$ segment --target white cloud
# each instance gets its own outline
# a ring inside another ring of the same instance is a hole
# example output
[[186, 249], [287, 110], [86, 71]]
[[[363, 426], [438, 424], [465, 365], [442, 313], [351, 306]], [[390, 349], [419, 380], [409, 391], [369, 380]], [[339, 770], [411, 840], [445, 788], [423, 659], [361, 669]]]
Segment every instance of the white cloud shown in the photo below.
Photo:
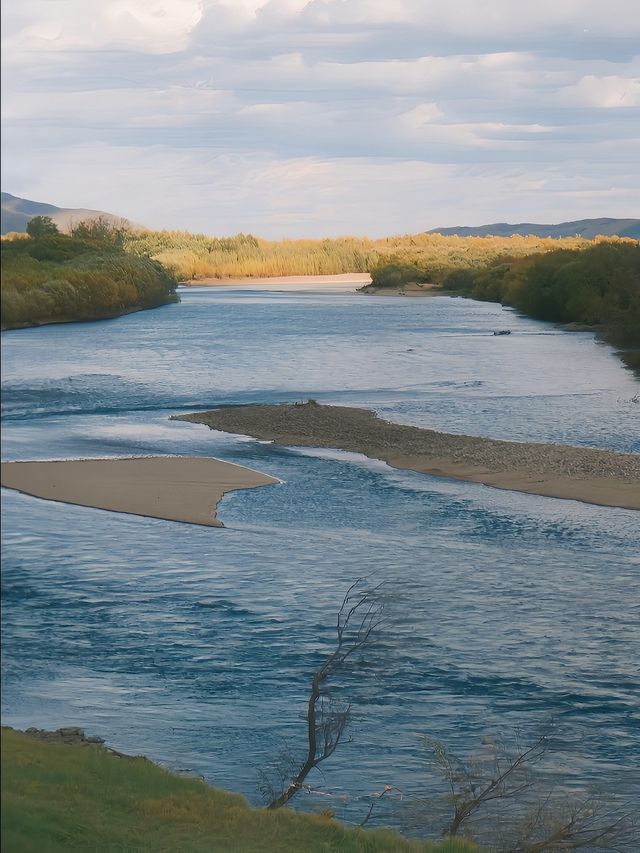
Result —
[[640, 29], [640, 9], [624, 0], [610, 0], [606, 8], [593, 0], [544, 0], [525, 4], [499, 0], [250, 0], [24, 0], [4, 10], [4, 177], [7, 190], [60, 204], [111, 209], [145, 223], [226, 232], [249, 229], [265, 234], [407, 231], [454, 221], [518, 218], [557, 218], [634, 212], [629, 188], [639, 188], [629, 174], [638, 174], [637, 108], [640, 104], [640, 57], [629, 54]]
[[10, 28], [4, 48], [10, 58], [24, 54], [33, 56], [40, 53], [103, 49], [131, 49], [153, 54], [176, 51], [185, 46], [187, 37], [202, 17], [202, 5], [200, 0], [102, 0], [91, 2], [84, 0], [65, 0], [61, 2], [48, 2], [44, 0], [29, 0], [26, 5], [30, 12], [31, 24], [14, 27], [10, 15], [7, 23]]
[[477, 37], [487, 36], [493, 38], [506, 36], [517, 37], [524, 31], [587, 36], [593, 31], [603, 36], [640, 34], [640, 9], [626, 0], [609, 0], [605, 8], [599, 0], [540, 0], [524, 3], [511, 0], [428, 0], [397, 0], [390, 2], [383, 0], [314, 0], [306, 5], [305, 18], [318, 25], [332, 26], [402, 23], [427, 29], [440, 34], [444, 32]]
[[375, 158], [279, 158], [268, 155], [197, 149], [179, 150], [165, 146], [121, 147], [76, 144], [62, 150], [52, 147], [39, 151], [39, 174], [25, 165], [21, 180], [25, 196], [41, 200], [54, 199], [63, 206], [81, 206], [89, 196], [96, 207], [119, 213], [151, 227], [185, 228], [220, 235], [245, 231], [273, 238], [351, 234], [377, 236], [457, 224], [480, 224], [492, 221], [556, 221], [581, 218], [592, 209], [620, 216], [634, 216], [640, 188], [640, 172], [629, 175], [625, 163], [611, 167], [575, 159], [568, 167], [502, 164], [466, 165], [426, 163], [418, 160], [397, 161]]
[[420, 103], [408, 111], [401, 114], [397, 119], [411, 129], [419, 129], [423, 128], [442, 116], [442, 112], [436, 103], [433, 102], [429, 103]]
[[560, 94], [561, 100], [566, 104], [607, 109], [625, 107], [640, 107], [640, 78], [627, 78], [615, 75], [600, 77], [593, 75], [585, 75], [576, 84], [565, 88]]

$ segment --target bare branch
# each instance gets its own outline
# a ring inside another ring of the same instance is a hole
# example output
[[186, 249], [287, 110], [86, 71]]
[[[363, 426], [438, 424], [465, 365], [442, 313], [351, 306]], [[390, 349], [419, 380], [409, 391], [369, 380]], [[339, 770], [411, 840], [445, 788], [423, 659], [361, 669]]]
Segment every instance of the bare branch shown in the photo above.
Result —
[[395, 790], [399, 795], [402, 800], [402, 792], [391, 785], [385, 785], [382, 791], [372, 796], [374, 796], [367, 814], [360, 824], [361, 827], [365, 826], [370, 819], [377, 803], [387, 794]]
[[351, 706], [341, 704], [329, 697], [323, 685], [343, 668], [346, 661], [365, 646], [374, 630], [380, 625], [383, 613], [383, 602], [379, 595], [382, 584], [367, 590], [359, 591], [366, 579], [360, 578], [350, 586], [345, 595], [337, 615], [335, 648], [312, 675], [306, 716], [307, 724], [307, 754], [289, 784], [283, 784], [279, 795], [271, 797], [266, 809], [277, 809], [289, 801], [303, 786], [308, 774], [322, 762], [332, 755], [342, 740], [350, 718]]
[[[485, 840], [493, 849], [508, 853], [541, 853], [587, 849], [591, 851], [609, 850], [634, 851], [632, 837], [638, 840], [630, 811], [605, 811], [593, 796], [577, 800], [566, 796], [558, 802], [552, 792], [530, 794], [542, 783], [540, 777], [533, 774], [532, 767], [543, 759], [549, 748], [549, 737], [545, 731], [529, 748], [510, 749], [500, 742], [491, 742], [495, 751], [492, 757], [483, 759], [470, 766], [452, 756], [442, 744], [429, 738], [423, 738], [448, 782], [453, 813], [443, 834], [454, 837], [474, 814], [485, 807], [493, 806], [487, 817], [485, 808], [484, 830]], [[512, 803], [516, 813], [508, 817], [505, 812], [508, 803]], [[496, 805], [506, 804], [500, 811], [496, 811]]]
[[427, 738], [424, 739], [425, 744], [435, 755], [437, 762], [444, 770], [451, 790], [454, 815], [446, 831], [447, 835], [454, 836], [458, 834], [464, 822], [475, 812], [488, 802], [495, 800], [513, 799], [532, 786], [533, 782], [529, 779], [522, 780], [515, 778], [522, 768], [540, 760], [548, 748], [548, 737], [543, 733], [532, 746], [514, 756], [495, 754], [491, 778], [479, 785], [469, 769], [460, 761], [451, 757], [444, 747]]

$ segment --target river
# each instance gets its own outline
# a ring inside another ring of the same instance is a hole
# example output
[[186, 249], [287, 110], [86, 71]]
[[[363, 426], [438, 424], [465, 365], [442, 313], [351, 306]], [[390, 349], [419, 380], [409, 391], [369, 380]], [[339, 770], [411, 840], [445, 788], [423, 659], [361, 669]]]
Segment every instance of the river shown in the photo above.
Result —
[[444, 297], [394, 299], [357, 295], [344, 286], [325, 289], [189, 288], [180, 303], [102, 323], [60, 325], [3, 333], [3, 459], [31, 459], [164, 454], [210, 455], [259, 469], [283, 480], [279, 485], [228, 495], [219, 506], [220, 530], [68, 506], [3, 491], [4, 657], [3, 720], [15, 727], [79, 725], [121, 751], [147, 755], [173, 769], [190, 771], [259, 803], [259, 777], [285, 746], [295, 751], [304, 748], [304, 713], [310, 674], [331, 647], [332, 628], [343, 593], [358, 576], [384, 583], [386, 617], [369, 646], [335, 688], [353, 706], [349, 737], [310, 782], [322, 793], [299, 796], [295, 805], [311, 810], [330, 806], [339, 817], [358, 822], [366, 814], [373, 793], [390, 784], [404, 793], [402, 803], [392, 794], [375, 815], [413, 832], [435, 828], [409, 817], [411, 805], [445, 791], [445, 784], [427, 761], [422, 736], [436, 738], [462, 757], [478, 751], [486, 738], [528, 738], [555, 719], [552, 748], [545, 770], [563, 790], [599, 789], [627, 801], [640, 797], [640, 570], [638, 513], [504, 491], [397, 470], [353, 454], [277, 447], [168, 419], [171, 414], [222, 405], [307, 399], [373, 408], [387, 419], [441, 430], [516, 440], [553, 441], [639, 452], [640, 384], [611, 351], [587, 333], [567, 333], [491, 304]]

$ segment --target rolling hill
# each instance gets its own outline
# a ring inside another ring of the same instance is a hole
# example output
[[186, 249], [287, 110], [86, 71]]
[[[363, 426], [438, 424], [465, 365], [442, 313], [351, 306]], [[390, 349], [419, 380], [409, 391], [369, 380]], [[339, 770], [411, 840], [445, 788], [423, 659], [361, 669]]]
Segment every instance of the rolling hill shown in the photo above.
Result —
[[61, 208], [50, 204], [37, 202], [14, 196], [9, 193], [1, 192], [1, 233], [18, 232], [25, 232], [28, 221], [35, 216], [50, 216], [61, 232], [69, 232], [72, 225], [88, 219], [94, 219], [101, 217], [115, 224], [123, 222], [123, 217], [97, 210], [78, 208]]
[[520, 224], [498, 223], [473, 227], [459, 226], [431, 229], [429, 233], [437, 233], [447, 236], [471, 237], [476, 236], [498, 236], [507, 237], [515, 234], [526, 236], [533, 235], [541, 237], [550, 237], [554, 238], [580, 236], [586, 239], [592, 239], [597, 236], [621, 236], [640, 239], [640, 219], [595, 218], [552, 224], [518, 223]]

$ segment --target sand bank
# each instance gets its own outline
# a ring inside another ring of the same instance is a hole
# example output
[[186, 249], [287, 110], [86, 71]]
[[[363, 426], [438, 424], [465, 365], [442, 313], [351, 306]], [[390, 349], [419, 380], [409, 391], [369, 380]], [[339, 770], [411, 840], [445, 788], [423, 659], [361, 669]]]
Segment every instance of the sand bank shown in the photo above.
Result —
[[437, 284], [427, 283], [422, 284], [414, 283], [410, 283], [397, 287], [375, 287], [370, 283], [359, 289], [359, 292], [366, 295], [372, 295], [388, 297], [397, 297], [401, 296], [412, 297], [418, 297], [444, 295], [452, 295], [449, 291], [443, 290], [443, 288]]
[[245, 287], [249, 286], [272, 287], [280, 285], [321, 285], [342, 284], [347, 285], [351, 284], [360, 287], [371, 282], [371, 276], [367, 273], [345, 273], [330, 275], [309, 275], [237, 278], [218, 278], [208, 277], [183, 281], [179, 284], [186, 286], [218, 286], [222, 287], [237, 286]]
[[177, 416], [176, 419], [205, 424], [210, 428], [276, 442], [283, 445], [333, 448], [361, 453], [384, 461], [394, 467], [412, 470], [432, 475], [475, 482], [499, 488], [559, 498], [572, 499], [595, 504], [640, 510], [640, 455], [562, 445], [512, 442], [438, 432], [384, 421], [368, 410], [308, 403], [291, 405], [230, 407], [208, 412]]
[[146, 457], [142, 458], [73, 460], [63, 461], [4, 462], [1, 466], [1, 483], [3, 487], [14, 489], [35, 497], [130, 514], [217, 527], [224, 526], [215, 516], [216, 505], [225, 493], [238, 489], [252, 488], [278, 482], [278, 480], [254, 470], [212, 458], [194, 457]]

